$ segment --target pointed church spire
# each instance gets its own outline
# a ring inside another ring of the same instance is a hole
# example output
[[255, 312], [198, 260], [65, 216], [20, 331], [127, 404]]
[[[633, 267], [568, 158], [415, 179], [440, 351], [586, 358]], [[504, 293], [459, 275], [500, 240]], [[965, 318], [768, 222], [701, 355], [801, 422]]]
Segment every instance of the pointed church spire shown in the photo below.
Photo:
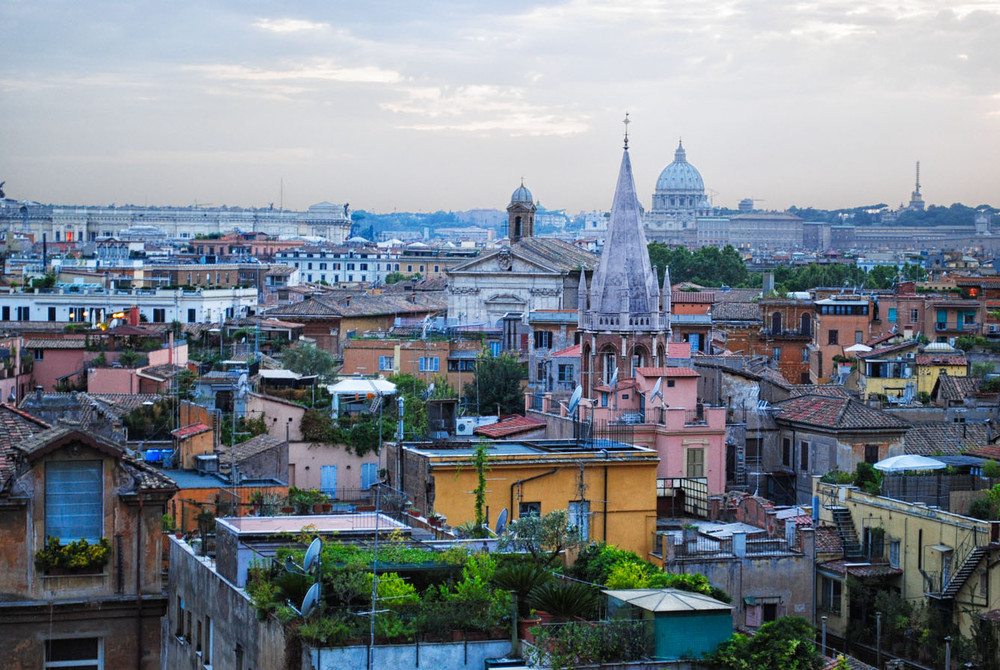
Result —
[[669, 272], [669, 266], [667, 265], [664, 269], [664, 275], [661, 293], [662, 312], [666, 315], [670, 314], [672, 310], [672, 289]]
[[675, 152], [675, 162], [686, 163], [686, 150], [683, 148], [682, 139], [679, 139], [678, 147]]
[[[598, 268], [591, 282], [590, 303], [590, 313], [620, 316], [625, 310], [633, 317], [639, 317], [638, 325], [651, 324], [648, 317], [659, 310], [659, 292], [656, 274], [650, 264], [645, 234], [640, 211], [640, 206], [636, 193], [629, 152], [624, 150], [608, 227], [607, 237]], [[622, 329], [628, 329], [628, 323], [621, 323]]]
[[588, 302], [587, 298], [588, 298], [587, 294], [588, 290], [586, 279], [586, 271], [581, 268], [580, 273], [580, 279], [578, 291], [578, 309], [581, 315], [586, 311]]

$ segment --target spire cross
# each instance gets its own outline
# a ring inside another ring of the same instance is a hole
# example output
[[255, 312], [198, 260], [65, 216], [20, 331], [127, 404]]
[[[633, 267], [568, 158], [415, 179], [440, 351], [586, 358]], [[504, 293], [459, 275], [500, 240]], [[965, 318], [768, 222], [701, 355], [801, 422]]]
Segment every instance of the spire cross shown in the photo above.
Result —
[[628, 150], [628, 124], [631, 123], [628, 112], [627, 111], [624, 118], [623, 123], [625, 127], [624, 142], [624, 149]]

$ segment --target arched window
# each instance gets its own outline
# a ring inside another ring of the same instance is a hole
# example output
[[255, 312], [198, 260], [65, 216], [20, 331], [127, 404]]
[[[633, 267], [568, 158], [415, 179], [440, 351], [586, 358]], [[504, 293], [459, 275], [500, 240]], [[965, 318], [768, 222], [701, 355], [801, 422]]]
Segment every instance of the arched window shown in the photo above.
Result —
[[811, 318], [810, 314], [806, 313], [801, 315], [800, 322], [800, 335], [811, 337], [812, 333]]
[[782, 331], [782, 316], [780, 312], [775, 311], [772, 315], [771, 320], [771, 331], [772, 335], [780, 335]]

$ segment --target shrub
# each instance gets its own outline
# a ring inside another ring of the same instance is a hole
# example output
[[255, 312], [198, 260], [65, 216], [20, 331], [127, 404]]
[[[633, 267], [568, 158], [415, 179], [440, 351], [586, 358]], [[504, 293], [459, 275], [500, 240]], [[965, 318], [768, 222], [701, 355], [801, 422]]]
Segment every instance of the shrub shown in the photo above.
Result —
[[567, 620], [577, 617], [588, 619], [596, 612], [598, 602], [596, 590], [590, 586], [579, 582], [551, 581], [534, 588], [528, 597], [528, 604], [535, 609], [547, 612], [558, 620]]

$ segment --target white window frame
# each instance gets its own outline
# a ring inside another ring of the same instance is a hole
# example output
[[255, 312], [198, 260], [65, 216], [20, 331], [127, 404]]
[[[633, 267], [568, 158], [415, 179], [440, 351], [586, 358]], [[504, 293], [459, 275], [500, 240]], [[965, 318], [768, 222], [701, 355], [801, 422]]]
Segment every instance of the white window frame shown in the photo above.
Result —
[[[100, 530], [97, 536], [84, 538], [92, 544], [98, 541], [105, 536], [104, 531], [104, 473], [103, 460], [89, 460], [83, 461], [47, 461], [46, 469], [45, 532], [46, 537], [53, 535], [50, 531], [49, 513], [50, 495], [59, 495], [58, 491], [49, 491], [49, 467], [55, 468], [67, 463], [76, 464], [86, 463], [96, 465], [100, 488], [99, 501], [99, 510]], [[66, 537], [58, 536], [61, 542], [67, 543], [81, 537]]]
[[379, 371], [394, 371], [394, 356], [379, 356]]
[[422, 372], [438, 372], [440, 369], [440, 357], [431, 357], [419, 357], [418, 363], [419, 371]]
[[[64, 637], [47, 639], [44, 644], [46, 657], [44, 667], [45, 669], [54, 668], [73, 668], [88, 667], [96, 665], [99, 670], [103, 670], [104, 666], [104, 657], [103, 638], [99, 637], [80, 636], [78, 637]], [[97, 643], [97, 659], [83, 659], [63, 661], [49, 661], [47, 658], [49, 645], [54, 641], [70, 640], [73, 639], [96, 639]]]

